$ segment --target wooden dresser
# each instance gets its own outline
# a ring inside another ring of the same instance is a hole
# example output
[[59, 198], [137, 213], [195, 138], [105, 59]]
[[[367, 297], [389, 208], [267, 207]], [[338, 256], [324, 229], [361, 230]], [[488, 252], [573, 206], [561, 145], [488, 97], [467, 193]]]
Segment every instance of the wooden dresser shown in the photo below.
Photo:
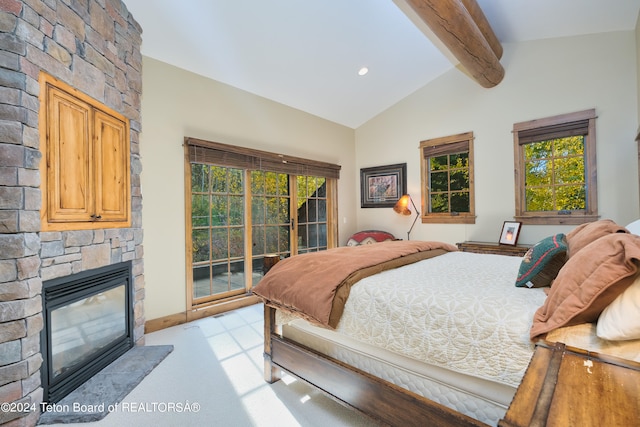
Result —
[[590, 352], [566, 346], [562, 343], [552, 344], [542, 342], [537, 345], [532, 360], [504, 418], [498, 423], [498, 427], [573, 426], [587, 427], [592, 426], [622, 427], [637, 426], [640, 422], [640, 363]]
[[483, 242], [467, 241], [465, 242], [457, 243], [458, 248], [460, 251], [477, 253], [492, 254], [515, 256], [522, 256], [530, 249], [531, 245], [518, 245], [514, 246], [488, 242]]

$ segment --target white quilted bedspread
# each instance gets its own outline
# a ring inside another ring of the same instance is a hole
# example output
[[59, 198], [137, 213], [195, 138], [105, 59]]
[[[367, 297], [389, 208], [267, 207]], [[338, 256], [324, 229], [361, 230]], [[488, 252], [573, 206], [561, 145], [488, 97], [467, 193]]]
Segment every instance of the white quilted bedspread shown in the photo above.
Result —
[[521, 258], [460, 252], [452, 252], [440, 256], [366, 278], [353, 287], [337, 330], [341, 333], [371, 344], [420, 360], [457, 371], [517, 387], [523, 377], [534, 348], [529, 338], [529, 331], [534, 313], [543, 303], [546, 297], [542, 289], [518, 288], [514, 286]]

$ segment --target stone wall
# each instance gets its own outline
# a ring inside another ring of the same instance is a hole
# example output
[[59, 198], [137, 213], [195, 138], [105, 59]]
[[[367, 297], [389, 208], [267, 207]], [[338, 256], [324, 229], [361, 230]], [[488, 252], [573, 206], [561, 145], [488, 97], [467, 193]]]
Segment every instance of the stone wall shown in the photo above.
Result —
[[[42, 362], [39, 343], [42, 320], [41, 290], [43, 281], [132, 259], [135, 291], [135, 339], [137, 344], [144, 343], [144, 290], [139, 149], [140, 101], [142, 86], [141, 29], [120, 0], [0, 0], [0, 403], [32, 403], [31, 409], [23, 413], [0, 411], [0, 426], [33, 426], [37, 423], [42, 393], [39, 368]], [[41, 195], [39, 165], [42, 157], [39, 150], [40, 136], [38, 131], [39, 91], [38, 77], [41, 69], [124, 115], [130, 120], [132, 188], [132, 228], [58, 232], [40, 232]]]

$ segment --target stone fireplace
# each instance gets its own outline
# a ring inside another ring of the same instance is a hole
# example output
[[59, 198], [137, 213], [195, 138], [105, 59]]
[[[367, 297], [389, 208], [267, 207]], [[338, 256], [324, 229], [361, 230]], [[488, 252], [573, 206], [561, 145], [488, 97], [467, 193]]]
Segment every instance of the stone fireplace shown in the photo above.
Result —
[[127, 261], [43, 282], [43, 317], [44, 325], [41, 334], [41, 352], [43, 359], [41, 373], [44, 402], [57, 403], [64, 397], [133, 347], [133, 322], [131, 262]]
[[[45, 399], [41, 381], [41, 368], [44, 359], [40, 339], [44, 324], [42, 298], [43, 284], [92, 270], [125, 263], [130, 265], [132, 307], [131, 340], [136, 344], [144, 344], [144, 288], [141, 207], [139, 141], [142, 82], [141, 29], [121, 0], [0, 0], [0, 402], [35, 405], [35, 410], [22, 413], [0, 411], [0, 425], [15, 427], [36, 425], [39, 415], [39, 403]], [[41, 227], [42, 192], [40, 172], [39, 87], [38, 81], [40, 70], [45, 72], [123, 115], [130, 121], [131, 209], [131, 226], [126, 228], [53, 231], [42, 232]]]

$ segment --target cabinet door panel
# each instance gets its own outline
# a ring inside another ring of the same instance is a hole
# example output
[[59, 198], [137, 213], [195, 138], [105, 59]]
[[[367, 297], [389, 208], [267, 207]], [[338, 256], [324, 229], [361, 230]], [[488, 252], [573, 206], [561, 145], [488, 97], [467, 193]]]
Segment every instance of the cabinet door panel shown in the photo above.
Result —
[[93, 173], [91, 165], [92, 161], [91, 147], [89, 135], [90, 107], [78, 100], [70, 97], [64, 92], [51, 88], [52, 101], [50, 105], [49, 142], [48, 169], [49, 195], [48, 201], [49, 221], [84, 221], [89, 220], [93, 210], [92, 192], [90, 188]]
[[103, 112], [96, 110], [94, 126], [95, 131], [96, 179], [96, 214], [104, 221], [126, 221], [128, 217], [129, 191], [130, 186], [129, 181], [129, 151], [127, 129], [123, 122]]
[[92, 229], [129, 227], [131, 223], [131, 195], [129, 121], [123, 115], [63, 82], [45, 73], [40, 73], [40, 131], [43, 160], [40, 164], [42, 194], [41, 231], [87, 230]]

